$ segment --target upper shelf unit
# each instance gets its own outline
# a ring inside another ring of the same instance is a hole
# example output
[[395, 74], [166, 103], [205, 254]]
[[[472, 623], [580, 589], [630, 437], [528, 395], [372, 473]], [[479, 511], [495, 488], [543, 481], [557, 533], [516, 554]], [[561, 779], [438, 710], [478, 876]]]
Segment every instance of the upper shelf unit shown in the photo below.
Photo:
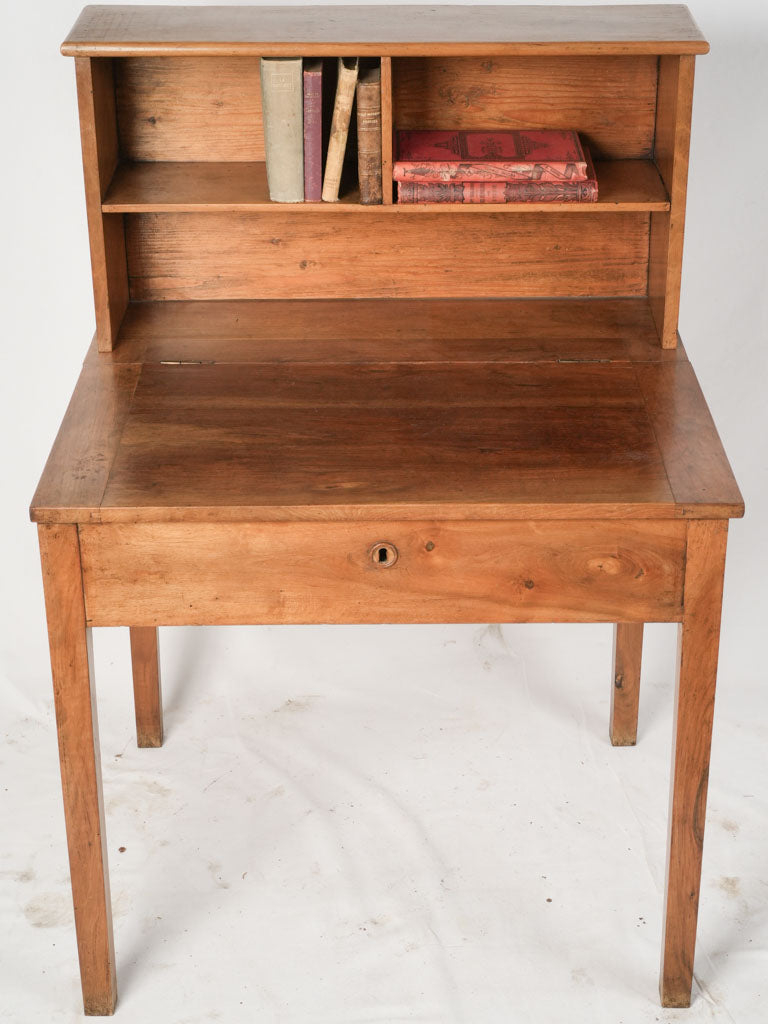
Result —
[[[130, 302], [196, 300], [396, 298], [642, 299], [648, 303], [663, 347], [676, 345], [694, 56], [708, 47], [682, 5], [546, 7], [409, 8], [407, 23], [400, 8], [209, 8], [87, 7], [62, 49], [76, 60], [99, 346], [111, 350]], [[374, 54], [381, 59], [383, 205], [362, 206], [353, 192], [336, 204], [271, 204], [267, 189], [258, 56], [279, 54], [302, 55]], [[504, 129], [525, 127], [576, 129], [589, 146], [597, 169], [599, 200], [595, 203], [421, 204], [400, 206], [392, 201], [392, 136], [397, 129]]]
[[[576, 129], [589, 145], [597, 163], [598, 203], [553, 203], [493, 204], [493, 211], [591, 213], [668, 211], [668, 192], [653, 160], [659, 60], [652, 56], [451, 57], [437, 56], [382, 58], [385, 205], [360, 207], [356, 192], [343, 194], [341, 203], [320, 209], [410, 215], [431, 212], [489, 213], [488, 205], [411, 205], [392, 209], [391, 155], [392, 128], [499, 129], [529, 127]], [[250, 57], [162, 57], [144, 58], [126, 57], [112, 62], [116, 107], [118, 165], [101, 200], [104, 213], [265, 211], [269, 209], [318, 210], [311, 204], [273, 204], [269, 201], [264, 164], [264, 141], [258, 60]]]

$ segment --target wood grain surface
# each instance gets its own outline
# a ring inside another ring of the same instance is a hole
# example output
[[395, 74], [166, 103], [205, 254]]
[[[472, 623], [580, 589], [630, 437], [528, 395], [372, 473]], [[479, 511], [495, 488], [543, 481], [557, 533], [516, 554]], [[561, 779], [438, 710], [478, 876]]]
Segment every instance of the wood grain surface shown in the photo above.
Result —
[[472, 219], [472, 244], [468, 246], [465, 220], [431, 212], [415, 217], [379, 217], [374, 236], [364, 217], [346, 218], [340, 231], [339, 213], [318, 211], [304, 218], [274, 210], [268, 218], [246, 213], [135, 214], [126, 221], [126, 237], [131, 296], [136, 300], [285, 298], [640, 296], [647, 291], [648, 214], [617, 213], [609, 219], [560, 213], [536, 214], [476, 213]]
[[501, 54], [584, 53], [626, 54], [641, 53], [705, 53], [709, 48], [685, 5], [643, 5], [623, 6], [441, 6], [409, 6], [407, 18], [397, 6], [248, 7], [86, 6], [61, 48], [64, 55], [95, 54], [217, 55], [252, 54], [323, 56], [337, 54], [378, 56], [416, 52]]
[[647, 299], [587, 300], [548, 299], [536, 300], [262, 300], [144, 302], [131, 304], [123, 325], [117, 350], [110, 355], [111, 360], [157, 361], [144, 353], [164, 351], [168, 342], [209, 343], [209, 359], [219, 361], [221, 342], [242, 343], [250, 358], [280, 361], [279, 351], [272, 356], [262, 350], [265, 342], [284, 343], [287, 353], [304, 345], [314, 361], [322, 362], [337, 348], [351, 364], [358, 360], [358, 346], [383, 346], [380, 362], [409, 362], [420, 357], [410, 350], [415, 343], [422, 343], [442, 362], [442, 346], [447, 342], [471, 343], [490, 339], [508, 340], [514, 359], [515, 343], [538, 345], [556, 358], [568, 359], [575, 344], [605, 346], [593, 358], [663, 361], [685, 358], [684, 353], [661, 350]]
[[674, 347], [677, 342], [677, 332], [682, 264], [695, 58], [691, 57], [660, 57], [659, 62], [659, 88], [657, 104], [655, 159], [670, 196], [670, 209], [668, 213], [652, 215], [649, 257], [649, 297], [661, 340], [664, 347]]
[[102, 201], [118, 162], [119, 149], [114, 92], [113, 61], [106, 59], [77, 58], [75, 65], [86, 202], [98, 344], [101, 351], [108, 351], [113, 347], [128, 301], [128, 284], [123, 217], [119, 215], [108, 215], [102, 212]]
[[658, 374], [652, 366], [644, 364], [636, 366], [636, 374], [655, 435], [664, 456], [668, 478], [677, 503], [693, 508], [722, 503], [731, 506], [734, 516], [743, 516], [744, 503], [691, 363], [666, 364], [666, 371]]
[[76, 526], [39, 526], [39, 534], [59, 749], [71, 881], [84, 1008], [87, 1015], [113, 1014], [117, 996], [97, 717], [93, 680], [90, 630], [86, 628], [78, 535]]
[[150, 627], [132, 626], [130, 630], [130, 641], [137, 739], [138, 746], [144, 748], [161, 747], [163, 742], [163, 727], [161, 685], [158, 643], [158, 629]]
[[728, 522], [697, 521], [689, 524], [686, 554], [684, 617], [679, 629], [678, 668], [675, 701], [666, 883], [660, 988], [662, 1006], [683, 1007], [690, 1005], [696, 935], [718, 656], [721, 608]]
[[[289, 623], [613, 621], [617, 619], [678, 620], [682, 609], [682, 558], [686, 534], [684, 523], [413, 523], [148, 524], [85, 526], [80, 529], [88, 620], [91, 625]], [[395, 547], [399, 555], [393, 565], [381, 568], [371, 555], [377, 542]]]
[[642, 622], [622, 622], [616, 624], [614, 628], [613, 661], [613, 675], [611, 693], [609, 735], [613, 746], [628, 746], [636, 744], [637, 734], [642, 648], [644, 626]]
[[108, 356], [103, 359], [92, 350], [86, 361], [32, 501], [33, 517], [40, 521], [46, 518], [46, 512], [65, 506], [69, 507], [74, 520], [87, 519], [93, 509], [100, 505], [120, 435], [141, 370], [140, 365], [133, 363], [112, 363]]
[[382, 125], [382, 203], [384, 207], [392, 207], [393, 201], [392, 173], [394, 132], [392, 113], [392, 65], [391, 58], [383, 55], [380, 62], [381, 68], [381, 103]]
[[[492, 338], [505, 312], [505, 303], [464, 303], [433, 308], [435, 320], [454, 311], [456, 337], [445, 354], [429, 330], [429, 312], [414, 320], [414, 361], [388, 363], [360, 360], [302, 360], [297, 337], [290, 362], [281, 356], [279, 343], [250, 362], [122, 363], [111, 355], [93, 355], [84, 373], [33, 503], [32, 516], [39, 521], [223, 520], [483, 518], [680, 518], [742, 515], [743, 503], [689, 365], [674, 351], [658, 362], [630, 362], [619, 344], [611, 361], [612, 331], [622, 337], [621, 305], [582, 361], [563, 361], [539, 338], [513, 337], [526, 326], [509, 317], [510, 346], [520, 345], [518, 356], [503, 356], [504, 340]], [[161, 319], [150, 330], [169, 334], [169, 351], [177, 356], [190, 341], [184, 333], [209, 329], [184, 315], [166, 320]], [[229, 346], [245, 345], [255, 322], [241, 323], [236, 302], [219, 319]], [[475, 320], [490, 339], [467, 340], [460, 320], [474, 309], [485, 309]], [[270, 338], [283, 322], [278, 303], [267, 303], [260, 328]], [[396, 320], [380, 331], [401, 349], [409, 349]], [[335, 343], [318, 318], [317, 355]], [[370, 322], [378, 303], [360, 304], [358, 323]], [[497, 361], [475, 360], [473, 350], [498, 352]], [[126, 345], [141, 347], [142, 318], [134, 325], [139, 336]], [[564, 327], [553, 314], [553, 337]], [[71, 465], [83, 466], [81, 474], [66, 471]]]
[[251, 507], [257, 517], [287, 507], [320, 515], [331, 506], [390, 507], [392, 515], [409, 514], [410, 504], [431, 505], [439, 516], [445, 506], [465, 505], [475, 519], [483, 516], [483, 506], [521, 506], [568, 503], [599, 514], [599, 506], [621, 502], [665, 506], [673, 500], [631, 365], [543, 364], [502, 365], [359, 366], [281, 366], [238, 364], [145, 366], [118, 447], [101, 505], [105, 508], [159, 507], [194, 510], [206, 507]]
[[153, 161], [253, 162], [265, 160], [259, 66], [259, 60], [252, 57], [210, 58], [179, 57], [172, 60], [161, 58], [133, 58], [116, 62], [116, 88], [121, 152], [124, 160]]
[[613, 300], [247, 300], [149, 302], [130, 304], [111, 360], [123, 362], [164, 361], [241, 362], [381, 363], [535, 361], [569, 362], [674, 361], [686, 359], [684, 349], [661, 349], [646, 298]]

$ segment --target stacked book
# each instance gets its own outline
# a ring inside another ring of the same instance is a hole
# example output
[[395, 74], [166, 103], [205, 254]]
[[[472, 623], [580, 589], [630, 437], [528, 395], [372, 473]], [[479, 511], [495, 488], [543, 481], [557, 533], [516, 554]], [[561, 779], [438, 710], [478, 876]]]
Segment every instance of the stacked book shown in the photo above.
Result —
[[589, 154], [576, 132], [555, 130], [447, 131], [420, 130], [396, 132], [397, 156], [392, 174], [397, 184], [397, 203], [496, 203], [593, 202], [597, 200], [597, 181]]
[[[352, 118], [353, 105], [356, 97], [357, 161], [361, 204], [382, 203], [381, 148], [381, 88], [379, 61], [361, 61], [356, 58], [340, 58], [336, 61], [295, 58], [261, 58], [261, 89], [267, 175], [270, 199], [276, 202], [336, 202], [339, 198]], [[324, 101], [333, 95], [332, 106]]]

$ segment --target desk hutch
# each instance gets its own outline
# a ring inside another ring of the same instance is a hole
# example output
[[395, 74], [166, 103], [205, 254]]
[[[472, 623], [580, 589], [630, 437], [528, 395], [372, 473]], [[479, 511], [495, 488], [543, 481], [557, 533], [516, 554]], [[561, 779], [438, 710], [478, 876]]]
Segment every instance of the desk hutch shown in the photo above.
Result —
[[[665, 1007], [690, 1002], [728, 520], [743, 514], [742, 500], [677, 331], [694, 61], [709, 48], [683, 5], [598, 7], [86, 7], [61, 49], [75, 59], [97, 332], [31, 506], [39, 530], [82, 987], [86, 1014], [113, 1013], [116, 987], [97, 729], [89, 653], [91, 626], [130, 626], [139, 746], [162, 744], [157, 626], [178, 624], [572, 622], [616, 623], [610, 733], [613, 744], [635, 743], [643, 623], [680, 623], [661, 987]], [[374, 56], [381, 59], [384, 203], [363, 207], [354, 192], [337, 204], [272, 204], [266, 187], [259, 56]], [[598, 203], [397, 206], [392, 189], [392, 128], [508, 128], [576, 128], [592, 147], [599, 184]]]

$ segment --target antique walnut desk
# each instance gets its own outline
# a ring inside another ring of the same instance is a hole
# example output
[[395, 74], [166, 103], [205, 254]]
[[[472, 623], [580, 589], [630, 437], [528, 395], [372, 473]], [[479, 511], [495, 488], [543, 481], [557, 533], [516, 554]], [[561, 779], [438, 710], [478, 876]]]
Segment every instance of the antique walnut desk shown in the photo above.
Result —
[[[130, 626], [139, 746], [163, 742], [156, 627], [175, 624], [570, 622], [616, 622], [610, 730], [613, 744], [635, 743], [643, 622], [680, 623], [661, 988], [664, 1006], [690, 1002], [728, 519], [742, 515], [743, 503], [677, 331], [694, 59], [709, 48], [683, 5], [634, 7], [246, 8], [86, 7], [62, 49], [75, 58], [96, 313], [96, 336], [31, 506], [40, 537], [80, 966], [86, 1013], [109, 1014], [115, 1008], [116, 988], [97, 730], [89, 652], [93, 626]], [[342, 54], [381, 57], [384, 181], [391, 183], [393, 128], [562, 127], [581, 131], [596, 155], [600, 197], [596, 204], [397, 206], [387, 186], [383, 206], [361, 206], [353, 192], [337, 204], [270, 204], [266, 187], [258, 56]]]

